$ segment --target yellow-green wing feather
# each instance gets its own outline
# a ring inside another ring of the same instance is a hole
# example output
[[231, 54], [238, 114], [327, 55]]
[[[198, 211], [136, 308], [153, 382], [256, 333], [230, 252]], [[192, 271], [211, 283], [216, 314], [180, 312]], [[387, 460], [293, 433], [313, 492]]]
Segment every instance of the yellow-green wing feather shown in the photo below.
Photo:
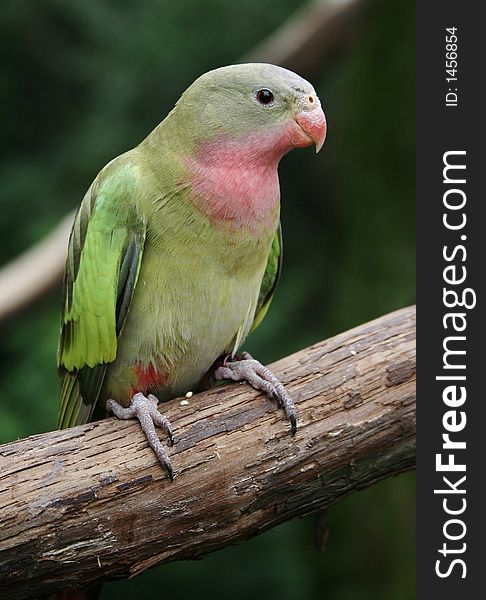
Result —
[[251, 328], [250, 333], [254, 331], [259, 326], [266, 314], [270, 305], [279, 280], [282, 264], [282, 236], [280, 221], [274, 237], [268, 258], [266, 267], [262, 281], [257, 306], [255, 313], [254, 321]]
[[115, 359], [117, 351], [117, 338], [125, 319], [136, 283], [141, 261], [146, 231], [145, 224], [138, 214], [133, 199], [135, 178], [130, 166], [116, 169], [108, 169], [107, 173], [102, 172], [88, 191], [77, 213], [70, 239], [65, 273], [60, 340], [58, 354], [58, 365], [62, 379], [58, 427], [65, 428], [88, 422], [92, 416], [103, 382], [107, 365]]

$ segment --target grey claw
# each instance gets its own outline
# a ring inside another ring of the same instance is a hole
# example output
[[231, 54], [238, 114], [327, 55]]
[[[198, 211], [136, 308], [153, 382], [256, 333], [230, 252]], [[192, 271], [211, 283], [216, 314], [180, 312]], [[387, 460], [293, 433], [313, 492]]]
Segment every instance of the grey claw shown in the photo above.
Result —
[[289, 418], [291, 425], [291, 434], [293, 437], [296, 433], [297, 429], [297, 425], [296, 416], [292, 414], [289, 417]]
[[134, 395], [128, 408], [123, 407], [113, 400], [109, 399], [106, 404], [107, 410], [111, 412], [120, 419], [124, 419], [137, 418], [146, 437], [148, 443], [155, 453], [160, 463], [167, 469], [171, 482], [174, 477], [172, 466], [170, 460], [164, 447], [158, 437], [155, 428], [157, 426], [163, 428], [169, 436], [169, 444], [172, 446], [174, 442], [172, 427], [167, 417], [163, 416], [157, 409], [158, 400], [153, 394], [149, 394], [146, 398], [141, 392]]
[[166, 459], [168, 460], [164, 461], [164, 465], [166, 468], [168, 472], [169, 477], [171, 482], [173, 482], [174, 478], [173, 469], [170, 460]]
[[291, 435], [295, 435], [297, 429], [297, 425], [294, 402], [283, 385], [270, 370], [257, 361], [247, 352], [243, 352], [241, 361], [227, 362], [216, 370], [215, 375], [216, 379], [230, 379], [236, 381], [246, 381], [256, 389], [264, 392], [267, 396], [276, 400], [282, 406], [291, 425]]
[[169, 446], [172, 447], [174, 444], [174, 437], [172, 429], [170, 425], [170, 423], [167, 427], [168, 441]]

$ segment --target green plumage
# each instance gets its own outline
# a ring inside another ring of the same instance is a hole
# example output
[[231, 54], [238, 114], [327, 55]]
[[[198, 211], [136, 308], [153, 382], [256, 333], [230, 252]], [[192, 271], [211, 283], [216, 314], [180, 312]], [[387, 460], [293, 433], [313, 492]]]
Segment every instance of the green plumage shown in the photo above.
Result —
[[267, 263], [260, 289], [257, 307], [255, 313], [255, 318], [249, 333], [252, 333], [260, 324], [266, 315], [278, 283], [280, 275], [282, 263], [282, 235], [281, 224], [279, 223], [276, 235], [274, 236]]
[[[285, 70], [265, 65], [241, 65], [211, 72], [200, 78], [187, 90], [173, 111], [138, 147], [112, 161], [100, 173], [86, 193], [76, 216], [70, 240], [65, 275], [58, 363], [62, 379], [59, 427], [70, 427], [104, 414], [106, 400], [110, 398], [127, 407], [134, 392], [155, 393], [161, 401], [195, 388], [218, 357], [235, 353], [248, 334], [260, 324], [268, 309], [280, 274], [282, 249], [279, 215], [278, 160], [289, 148], [272, 152], [272, 140], [300, 108], [298, 95], [310, 84]], [[272, 112], [256, 103], [254, 90], [271, 87], [284, 98]]]
[[[144, 253], [145, 237], [150, 218], [139, 213], [135, 199], [140, 183], [136, 181], [137, 167], [131, 163], [138, 153], [134, 150], [134, 156], [125, 155], [103, 170], [88, 191], [77, 213], [70, 240], [64, 283], [62, 321], [58, 363], [62, 379], [60, 412], [58, 426], [62, 428], [85, 423], [91, 419], [103, 386], [109, 364], [115, 361], [123, 327], [135, 289], [139, 297], [138, 305], [143, 310], [134, 321], [145, 321], [146, 325], [132, 334], [139, 341], [142, 328], [149, 339], [153, 325], [150, 312], [177, 312], [178, 296], [172, 291], [164, 295], [163, 283], [168, 286], [172, 275], [169, 269], [161, 279], [159, 303], [146, 297], [136, 284]], [[196, 364], [202, 362], [206, 365], [200, 369], [200, 379], [220, 353], [230, 353], [239, 334], [239, 345], [248, 332], [243, 329], [255, 329], [266, 313], [277, 283], [281, 258], [281, 231], [279, 226], [269, 251], [255, 307], [248, 306], [248, 316], [253, 315], [251, 325], [243, 320], [231, 340], [222, 346], [219, 352], [208, 355], [206, 359], [194, 355], [188, 359]], [[112, 374], [117, 380], [105, 386], [112, 394], [105, 394], [103, 401], [114, 394], [120, 402], [128, 400], [132, 389], [138, 388], [133, 373], [134, 364], [140, 362], [145, 365], [161, 360], [165, 370], [170, 370], [171, 361], [176, 361], [183, 348], [177, 349], [177, 340], [169, 339], [165, 350], [159, 336], [154, 332], [152, 343], [148, 340], [137, 349], [133, 348], [133, 359], [127, 361], [125, 352], [123, 367]], [[150, 263], [157, 262], [153, 284], [166, 264], [162, 247], [154, 261], [154, 247], [163, 245], [149, 228]], [[191, 319], [198, 319], [198, 299], [194, 297], [193, 310], [184, 317], [186, 328], [191, 326]], [[193, 376], [181, 383], [175, 392], [184, 392], [197, 384]], [[186, 264], [188, 278], [193, 280], [198, 271], [189, 276], [195, 256], [189, 261], [181, 256], [181, 262]], [[192, 246], [176, 240], [167, 253], [173, 257], [179, 245]], [[167, 214], [168, 222], [177, 221], [179, 216], [177, 211]], [[226, 298], [229, 307], [233, 301], [229, 293]], [[210, 239], [210, 247], [217, 246], [216, 240]], [[188, 291], [181, 288], [179, 293], [187, 295]], [[213, 326], [208, 322], [205, 326], [209, 331]], [[242, 240], [242, 252], [247, 245]], [[183, 345], [184, 331], [179, 342]], [[150, 390], [161, 394], [161, 389]], [[203, 251], [203, 243], [197, 252]], [[147, 276], [143, 286], [147, 288]], [[184, 362], [180, 366], [188, 370]], [[189, 286], [194, 289], [194, 280]]]
[[67, 427], [86, 422], [91, 418], [105, 376], [107, 365], [116, 358], [118, 336], [122, 328], [128, 310], [138, 274], [145, 240], [146, 226], [138, 214], [132, 200], [134, 189], [134, 181], [130, 167], [122, 168], [119, 172], [109, 166], [100, 175], [87, 192], [76, 215], [70, 238], [63, 288], [61, 333], [58, 354], [58, 364], [62, 377], [61, 398], [58, 427]]

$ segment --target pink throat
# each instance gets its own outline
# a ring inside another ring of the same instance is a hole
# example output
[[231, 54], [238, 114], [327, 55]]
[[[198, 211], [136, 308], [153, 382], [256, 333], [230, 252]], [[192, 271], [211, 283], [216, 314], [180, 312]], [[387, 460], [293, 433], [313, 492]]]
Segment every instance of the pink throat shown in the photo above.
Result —
[[233, 229], [246, 229], [256, 233], [263, 228], [274, 226], [278, 211], [280, 193], [277, 167], [280, 159], [292, 146], [288, 130], [281, 129], [271, 133], [259, 132], [247, 137], [243, 140], [230, 139], [222, 136], [203, 143], [195, 157], [188, 161], [192, 189], [195, 195], [198, 208], [208, 215], [214, 225], [222, 224]]

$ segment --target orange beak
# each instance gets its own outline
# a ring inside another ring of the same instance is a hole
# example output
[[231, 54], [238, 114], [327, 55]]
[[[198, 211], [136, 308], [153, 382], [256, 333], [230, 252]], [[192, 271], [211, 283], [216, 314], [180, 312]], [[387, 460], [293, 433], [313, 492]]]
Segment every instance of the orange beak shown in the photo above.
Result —
[[320, 106], [317, 106], [311, 110], [306, 110], [299, 113], [295, 119], [297, 123], [306, 135], [315, 143], [316, 153], [318, 153], [322, 147], [326, 138], [327, 132], [327, 125], [324, 113]]

